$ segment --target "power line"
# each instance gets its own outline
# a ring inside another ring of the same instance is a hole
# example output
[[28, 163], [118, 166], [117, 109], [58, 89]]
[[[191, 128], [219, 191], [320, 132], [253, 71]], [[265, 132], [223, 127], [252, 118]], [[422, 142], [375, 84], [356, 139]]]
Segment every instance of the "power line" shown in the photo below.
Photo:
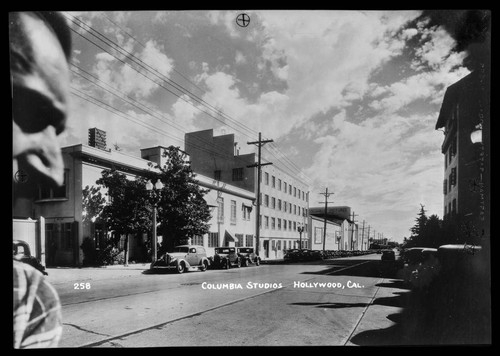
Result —
[[[164, 81], [177, 90], [191, 98], [210, 110], [216, 111], [218, 115], [224, 117], [229, 121], [248, 131], [252, 132], [254, 131], [225, 114], [219, 109], [215, 108], [204, 100], [193, 94], [183, 87], [143, 61], [128, 51], [122, 48], [115, 42], [110, 39], [81, 20], [75, 17], [70, 15], [74, 24], [82, 29], [86, 30], [91, 35], [115, 50], [133, 61], [137, 65], [147, 72]], [[114, 55], [93, 41], [74, 30], [72, 30], [88, 41], [109, 54], [124, 64], [127, 65], [150, 81], [168, 91], [168, 92], [186, 102], [207, 115], [224, 124], [228, 124], [227, 122], [223, 122], [218, 118], [203, 110], [186, 99], [157, 82], [123, 60]], [[297, 166], [290, 168], [290, 163], [283, 162], [283, 159], [278, 158], [273, 152], [269, 152], [287, 167], [292, 173], [301, 172], [300, 168], [296, 167]], [[134, 37], [127, 32], [126, 32], [130, 37], [143, 46], [145, 46]], [[246, 135], [246, 133], [241, 132], [238, 128], [228, 125], [229, 126], [244, 135]], [[162, 76], [163, 78], [152, 72], [152, 70]], [[88, 29], [86, 29], [80, 24], [84, 24]], [[93, 32], [97, 33], [99, 35], [95, 35]], [[79, 22], [78, 24], [75, 20]]]

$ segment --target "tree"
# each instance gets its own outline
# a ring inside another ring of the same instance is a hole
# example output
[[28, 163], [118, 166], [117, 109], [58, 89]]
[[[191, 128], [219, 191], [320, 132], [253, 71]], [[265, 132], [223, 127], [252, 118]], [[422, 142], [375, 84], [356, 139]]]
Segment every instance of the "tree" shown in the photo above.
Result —
[[[105, 204], [105, 199], [100, 191], [100, 187], [93, 186], [91, 187], [87, 185], [82, 191], [82, 223], [84, 227], [92, 236], [92, 224], [99, 223]], [[98, 259], [95, 243], [93, 236], [85, 237], [81, 246], [84, 254], [84, 265], [91, 265], [96, 263]]]
[[128, 265], [128, 244], [130, 235], [135, 236], [150, 231], [152, 226], [151, 215], [151, 211], [149, 201], [149, 197], [145, 188], [145, 178], [139, 177], [135, 180], [128, 180], [124, 174], [113, 169], [101, 171], [102, 177], [96, 183], [106, 188], [110, 203], [103, 208], [102, 216], [109, 229], [115, 232], [115, 244], [122, 235], [125, 235], [124, 258], [124, 263]]
[[416, 224], [409, 230], [412, 232], [412, 236], [409, 238], [414, 238], [420, 236], [421, 233], [424, 229], [428, 219], [426, 215], [425, 205], [420, 204], [421, 208], [417, 218], [416, 219]]
[[158, 215], [160, 224], [159, 229], [163, 237], [163, 242], [160, 249], [160, 252], [170, 251], [174, 246], [184, 242], [189, 238], [206, 234], [209, 230], [209, 226], [208, 222], [211, 217], [210, 210], [206, 202], [202, 197], [210, 190], [201, 188], [195, 178], [196, 176], [191, 167], [186, 155], [177, 147], [171, 146], [164, 149], [163, 156], [166, 160], [164, 167], [156, 166], [160, 171], [159, 175], [151, 172], [150, 178], [153, 183], [158, 177], [164, 185], [158, 206]]

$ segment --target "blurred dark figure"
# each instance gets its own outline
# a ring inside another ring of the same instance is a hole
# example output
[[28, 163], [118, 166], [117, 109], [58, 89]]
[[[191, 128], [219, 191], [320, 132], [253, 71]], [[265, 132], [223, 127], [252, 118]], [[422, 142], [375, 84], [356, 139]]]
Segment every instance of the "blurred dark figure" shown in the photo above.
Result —
[[[13, 127], [13, 178], [20, 172], [27, 175], [31, 182], [56, 186], [63, 184], [64, 167], [56, 136], [64, 130], [68, 107], [69, 91], [69, 71], [68, 64], [71, 48], [71, 36], [69, 27], [62, 15], [54, 12], [14, 12], [9, 14], [10, 63]], [[45, 348], [57, 346], [62, 332], [61, 305], [56, 290], [47, 282], [42, 274], [28, 264], [13, 260], [13, 348]], [[24, 188], [13, 179], [13, 203]]]

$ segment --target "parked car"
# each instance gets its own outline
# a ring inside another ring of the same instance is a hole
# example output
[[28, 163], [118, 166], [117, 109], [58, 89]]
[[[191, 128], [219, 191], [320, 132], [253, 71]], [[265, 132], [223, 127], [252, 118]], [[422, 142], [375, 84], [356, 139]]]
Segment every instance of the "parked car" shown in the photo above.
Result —
[[193, 270], [206, 271], [210, 264], [203, 246], [193, 245], [181, 245], [174, 247], [173, 251], [164, 254], [156, 261], [151, 264], [151, 269], [171, 269], [175, 270], [179, 273], [182, 273], [186, 271]]
[[295, 261], [299, 260], [300, 254], [300, 250], [296, 249], [290, 249], [289, 251], [288, 249], [284, 255], [284, 260], [287, 261]]
[[31, 255], [30, 245], [26, 242], [21, 240], [13, 240], [13, 259], [30, 265], [45, 275], [49, 275], [45, 270], [45, 266], [42, 265], [39, 259]]
[[236, 250], [236, 247], [216, 247], [214, 256], [211, 258], [212, 262], [212, 268], [224, 268], [229, 269], [232, 267], [241, 267], [241, 259]]
[[396, 260], [395, 256], [395, 252], [392, 250], [384, 250], [382, 251], [381, 260], [384, 261], [394, 261]]
[[261, 260], [259, 256], [255, 254], [254, 249], [249, 247], [238, 247], [237, 249], [237, 253], [240, 257], [242, 266], [246, 267], [250, 264], [254, 264], [259, 267]]

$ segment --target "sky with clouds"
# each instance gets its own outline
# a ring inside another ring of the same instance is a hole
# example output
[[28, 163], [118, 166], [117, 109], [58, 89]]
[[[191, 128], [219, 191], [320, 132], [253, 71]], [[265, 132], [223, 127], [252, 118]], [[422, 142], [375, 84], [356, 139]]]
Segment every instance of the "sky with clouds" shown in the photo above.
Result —
[[442, 215], [444, 158], [441, 152], [443, 133], [434, 129], [446, 87], [470, 73], [463, 63], [466, 53], [454, 51], [455, 41], [443, 27], [433, 24], [419, 11], [333, 11], [252, 10], [244, 12], [251, 17], [248, 27], [239, 27], [235, 20], [240, 11], [174, 11], [64, 12], [73, 29], [74, 49], [72, 63], [72, 111], [67, 130], [60, 138], [62, 146], [86, 142], [88, 128], [97, 127], [106, 131], [108, 146], [136, 156], [140, 156], [140, 148], [171, 144], [182, 147], [185, 132], [213, 128], [215, 134], [234, 133], [242, 153], [255, 152], [255, 146], [246, 143], [258, 139], [258, 133], [274, 142], [265, 146], [264, 158], [310, 183], [310, 206], [320, 206], [325, 188], [334, 193], [329, 199], [335, 205], [348, 205], [355, 211], [358, 222], [399, 242], [408, 235], [422, 203], [429, 214]]

